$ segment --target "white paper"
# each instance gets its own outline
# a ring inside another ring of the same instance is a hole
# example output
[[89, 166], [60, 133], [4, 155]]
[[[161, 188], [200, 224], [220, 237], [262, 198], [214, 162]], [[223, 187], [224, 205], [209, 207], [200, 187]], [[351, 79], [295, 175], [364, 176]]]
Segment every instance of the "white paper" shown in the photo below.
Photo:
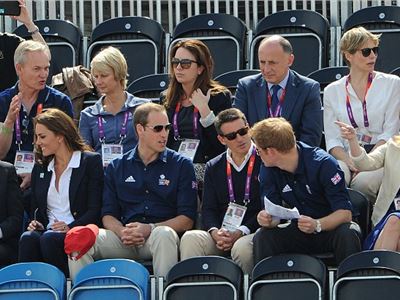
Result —
[[285, 208], [281, 206], [277, 205], [273, 203], [266, 197], [264, 197], [264, 203], [266, 212], [272, 216], [281, 219], [291, 220], [292, 219], [297, 219], [301, 216], [300, 215], [297, 208], [295, 207], [291, 209]]

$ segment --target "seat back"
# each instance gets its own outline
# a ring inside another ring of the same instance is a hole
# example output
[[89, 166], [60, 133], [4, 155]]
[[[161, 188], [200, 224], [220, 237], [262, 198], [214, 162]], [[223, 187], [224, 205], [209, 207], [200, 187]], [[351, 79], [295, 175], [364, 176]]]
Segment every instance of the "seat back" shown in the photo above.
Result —
[[353, 212], [353, 221], [357, 222], [361, 228], [363, 240], [369, 234], [370, 230], [370, 204], [367, 198], [359, 191], [348, 188], [348, 191], [352, 205], [353, 209], [352, 214]]
[[35, 262], [29, 263], [19, 263], [7, 266], [0, 270], [0, 299], [15, 300], [25, 299], [34, 300], [61, 300], [65, 299], [66, 293], [66, 280], [64, 274], [54, 266], [45, 263]]
[[179, 41], [186, 39], [196, 39], [200, 40], [206, 44], [210, 50], [214, 63], [214, 68], [213, 77], [226, 72], [243, 68], [245, 63], [245, 51], [247, 27], [240, 19], [232, 15], [220, 13], [212, 13], [208, 14], [202, 14], [190, 17], [177, 24], [172, 35], [172, 40], [169, 46], [168, 55], [172, 47]]
[[73, 287], [69, 296], [69, 300], [97, 299], [95, 300], [112, 299], [137, 299], [144, 300], [149, 298], [149, 274], [147, 270], [143, 265], [128, 259], [104, 259], [86, 266], [78, 273], [75, 279]]
[[400, 67], [398, 67], [394, 69], [390, 72], [390, 74], [394, 74], [395, 75], [400, 76]]
[[269, 257], [259, 262], [254, 268], [252, 274], [252, 278], [248, 292], [248, 299], [266, 299], [267, 297], [271, 299], [322, 299], [325, 291], [326, 273], [326, 266], [318, 259], [307, 255], [297, 254], [289, 254], [287, 255], [282, 255]]
[[237, 299], [241, 298], [242, 288], [242, 279], [243, 275], [242, 271], [235, 263], [228, 259], [217, 256], [204, 256], [200, 257], [194, 257], [180, 262], [171, 268], [166, 278], [166, 287], [163, 292], [163, 300], [178, 300], [185, 299], [198, 300], [202, 299], [213, 300], [223, 300]]
[[337, 279], [333, 287], [333, 292], [332, 299], [339, 299], [343, 300], [352, 299], [357, 295], [357, 299], [370, 300], [379, 298], [384, 299], [397, 299], [400, 292], [400, 253], [388, 251], [371, 251], [369, 250], [354, 254], [345, 259], [339, 266], [337, 272]]
[[214, 79], [226, 87], [231, 91], [232, 95], [234, 95], [236, 91], [238, 81], [242, 78], [247, 76], [259, 74], [261, 70], [250, 70], [246, 69], [248, 70], [238, 70], [230, 71], [219, 75]]
[[397, 47], [394, 47], [400, 38], [400, 7], [396, 6], [372, 6], [357, 11], [348, 17], [344, 25], [343, 31], [345, 32], [354, 27], [362, 26], [373, 33], [381, 34], [379, 48], [379, 54], [375, 66], [376, 70], [388, 73], [400, 65], [400, 60], [398, 56]]
[[[52, 76], [61, 72], [63, 68], [76, 66], [82, 64], [82, 42], [83, 36], [80, 28], [68, 21], [55, 19], [56, 20], [36, 20], [35, 23], [38, 27], [40, 32], [50, 49], [51, 55], [51, 60], [49, 74], [47, 81], [50, 84]], [[26, 39], [31, 39], [31, 36], [28, 32], [26, 26], [22, 25], [14, 29], [14, 33]]]
[[120, 50], [124, 55], [127, 61], [129, 74], [128, 81], [132, 82], [136, 79], [147, 75], [161, 72], [163, 68], [163, 60], [165, 33], [160, 23], [149, 18], [145, 17], [134, 16], [132, 17], [120, 17], [107, 20], [101, 23], [92, 30], [91, 43], [88, 49], [86, 61], [88, 68], [93, 57], [103, 48], [110, 46], [114, 46]]
[[257, 24], [255, 31], [254, 36], [250, 45], [250, 68], [255, 69], [259, 69], [258, 54], [259, 45], [263, 38], [269, 35], [277, 34], [282, 36], [289, 40], [292, 45], [295, 57], [294, 64], [290, 67], [304, 76], [314, 71], [328, 66], [329, 58], [328, 52], [329, 48], [329, 33], [328, 35], [329, 24], [328, 20], [323, 16], [317, 12], [306, 10], [291, 10], [287, 11], [280, 11], [265, 17]]
[[148, 75], [137, 79], [128, 86], [127, 91], [135, 96], [144, 98], [149, 99], [153, 102], [158, 103], [160, 102], [160, 93], [166, 89], [167, 89], [169, 82], [169, 74], [162, 73], [164, 74], [158, 74]]

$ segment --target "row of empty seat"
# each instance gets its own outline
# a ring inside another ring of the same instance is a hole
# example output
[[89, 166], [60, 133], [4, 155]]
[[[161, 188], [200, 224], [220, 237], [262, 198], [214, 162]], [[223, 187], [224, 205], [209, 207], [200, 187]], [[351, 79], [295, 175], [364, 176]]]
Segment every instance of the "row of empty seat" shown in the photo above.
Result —
[[[59, 73], [63, 67], [81, 64], [85, 61], [87, 66], [95, 54], [103, 47], [110, 45], [117, 46], [126, 56], [129, 68], [130, 82], [149, 74], [162, 73], [167, 71], [169, 49], [179, 40], [191, 38], [200, 39], [206, 43], [210, 49], [215, 62], [214, 77], [229, 71], [248, 68], [257, 70], [258, 66], [257, 48], [263, 37], [272, 34], [279, 34], [289, 39], [293, 46], [296, 58], [294, 63], [293, 69], [304, 75], [328, 66], [331, 55], [329, 49], [337, 51], [329, 46], [336, 43], [330, 36], [330, 26], [328, 20], [317, 12], [305, 10], [279, 11], [266, 17], [258, 23], [254, 32], [250, 31], [241, 20], [231, 15], [223, 14], [201, 14], [186, 19], [177, 24], [172, 35], [166, 34], [160, 23], [145, 17], [121, 17], [107, 20], [94, 28], [90, 40], [90, 44], [87, 49], [83, 49], [82, 34], [77, 26], [69, 22], [60, 20], [39, 20], [35, 21], [41, 33], [49, 44], [53, 57], [50, 75]], [[349, 17], [344, 26], [343, 31], [362, 25], [373, 32], [382, 33], [380, 51], [377, 63], [377, 70], [388, 72], [399, 66], [400, 62], [393, 44], [400, 35], [400, 7], [394, 6], [376, 6], [359, 10]], [[21, 37], [30, 38], [29, 34], [24, 26], [20, 26], [14, 32]]]
[[289, 254], [270, 257], [263, 260], [254, 267], [251, 277], [244, 277], [240, 268], [230, 260], [222, 257], [214, 256], [194, 257], [176, 264], [170, 271], [165, 279], [151, 277], [146, 269], [140, 264], [131, 260], [121, 259], [109, 259], [98, 261], [85, 267], [77, 276], [68, 295], [66, 289], [66, 279], [61, 271], [53, 266], [43, 263], [19, 263], [0, 269], [0, 299], [55, 300], [73, 300], [102, 299], [179, 300], [187, 299], [196, 300], [205, 299], [209, 300], [268, 299], [291, 299], [320, 300], [324, 299], [343, 300], [353, 299], [374, 300], [380, 297], [386, 300], [397, 299], [400, 291], [400, 253], [388, 251], [365, 251], [350, 256], [339, 265], [333, 282], [329, 283], [327, 275], [328, 271], [325, 265], [315, 257], [299, 254]]

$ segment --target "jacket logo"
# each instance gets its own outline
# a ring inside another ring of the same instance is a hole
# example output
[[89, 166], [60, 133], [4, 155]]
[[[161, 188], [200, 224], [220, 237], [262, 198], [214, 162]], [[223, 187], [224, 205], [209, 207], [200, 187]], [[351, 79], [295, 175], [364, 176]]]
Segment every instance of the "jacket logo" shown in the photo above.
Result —
[[282, 190], [283, 193], [290, 192], [293, 190], [291, 188], [287, 183], [284, 188]]
[[165, 175], [163, 174], [161, 174], [159, 180], [159, 185], [162, 186], [168, 186], [170, 182], [170, 180], [166, 179], [165, 180]]
[[136, 180], [132, 177], [134, 176], [130, 176], [126, 178], [125, 181], [126, 182], [136, 182]]

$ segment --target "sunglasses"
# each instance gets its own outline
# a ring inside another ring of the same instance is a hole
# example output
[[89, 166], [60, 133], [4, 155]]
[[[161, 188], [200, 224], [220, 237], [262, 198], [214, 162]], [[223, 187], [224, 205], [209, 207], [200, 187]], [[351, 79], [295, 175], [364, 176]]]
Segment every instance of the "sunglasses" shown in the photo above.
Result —
[[375, 55], [379, 55], [378, 54], [379, 47], [374, 47], [372, 48], [366, 48], [360, 49], [361, 52], [364, 57], [369, 57], [371, 53], [371, 51], [374, 52]]
[[184, 59], [172, 58], [171, 63], [173, 68], [177, 68], [180, 63], [181, 67], [181, 68], [185, 69], [189, 69], [190, 68], [192, 63], [197, 63], [198, 65], [198, 62], [190, 59]]
[[163, 125], [158, 125], [152, 126], [146, 125], [145, 127], [151, 128], [154, 132], [158, 133], [162, 131], [164, 129], [166, 130], [164, 131], [169, 131], [171, 129], [172, 125], [170, 122], [169, 124]]
[[249, 128], [250, 127], [246, 126], [234, 132], [233, 132], [223, 135], [222, 136], [226, 138], [230, 141], [236, 139], [237, 135], [243, 136], [247, 134], [249, 130]]

